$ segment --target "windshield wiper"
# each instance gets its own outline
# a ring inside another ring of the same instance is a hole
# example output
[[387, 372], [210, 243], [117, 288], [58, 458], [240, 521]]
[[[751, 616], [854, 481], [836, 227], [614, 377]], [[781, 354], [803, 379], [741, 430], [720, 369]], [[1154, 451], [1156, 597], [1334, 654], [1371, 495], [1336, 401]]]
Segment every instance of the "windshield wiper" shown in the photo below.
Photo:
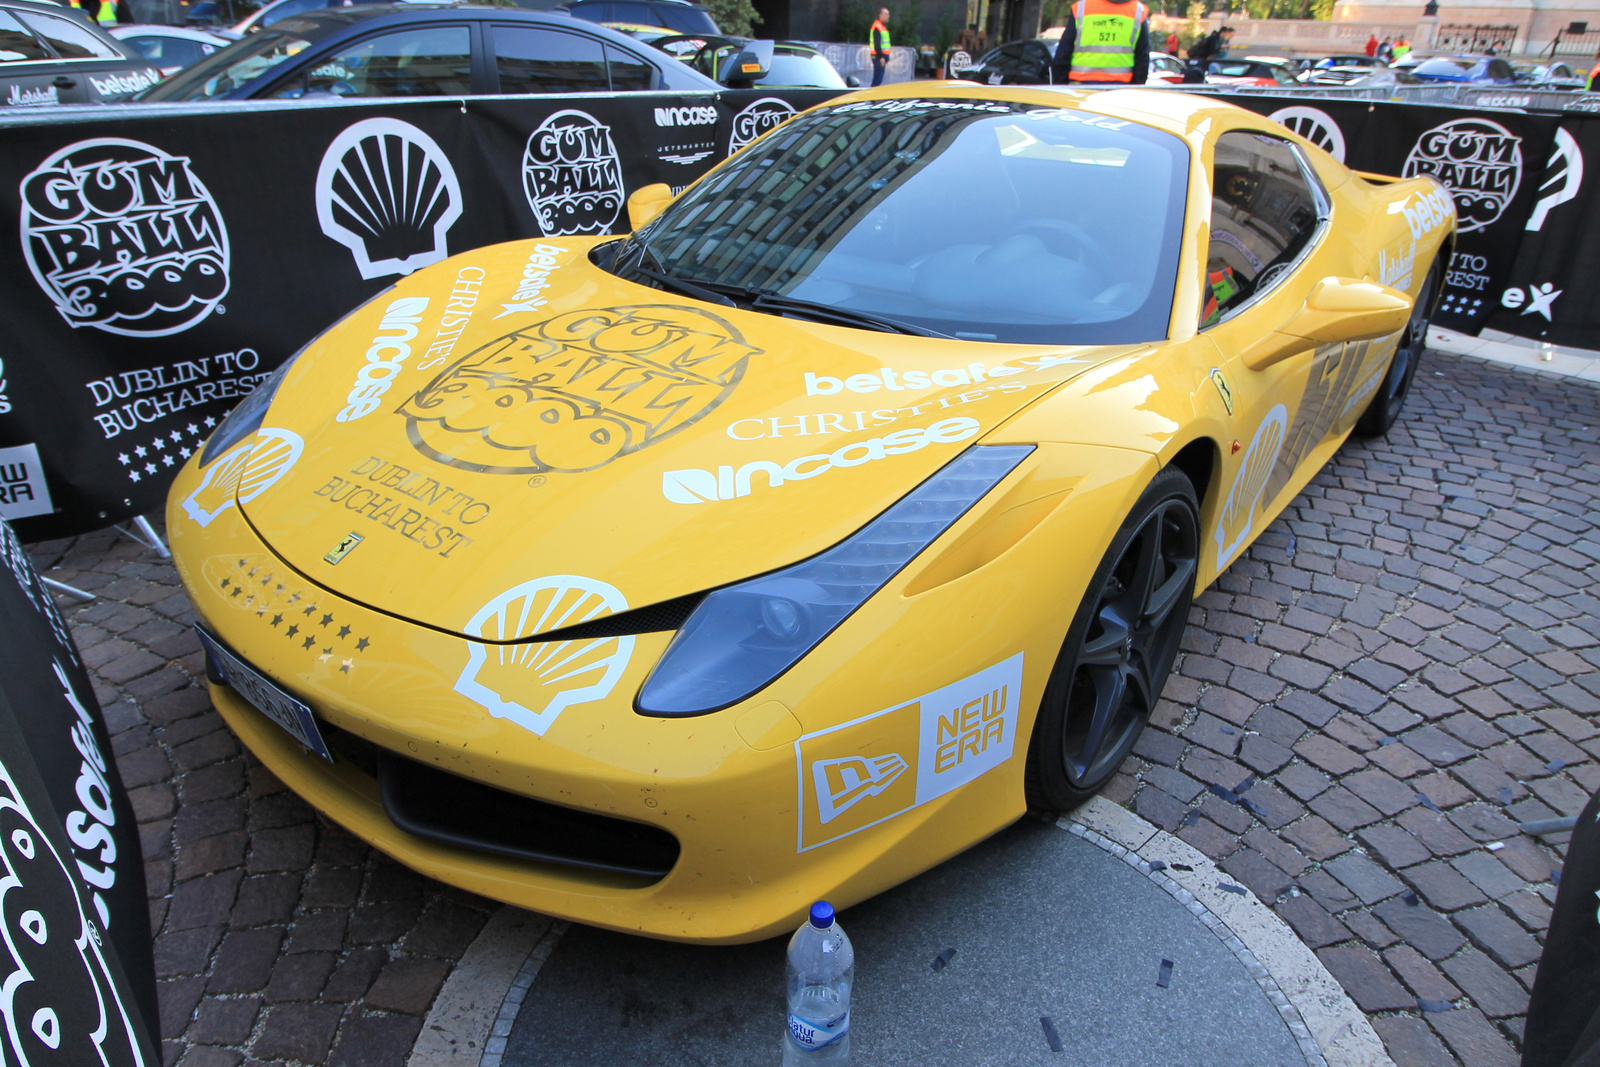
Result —
[[743, 302], [743, 306], [751, 310], [793, 314], [823, 322], [933, 338], [950, 339], [950, 335], [890, 317], [868, 312], [835, 307], [817, 302], [780, 294], [772, 290], [721, 283], [703, 282], [701, 286]]
[[711, 303], [733, 307], [738, 306], [734, 300], [720, 292], [704, 286], [672, 275], [636, 264], [629, 268], [630, 273], [650, 279], [659, 285], [685, 295]]

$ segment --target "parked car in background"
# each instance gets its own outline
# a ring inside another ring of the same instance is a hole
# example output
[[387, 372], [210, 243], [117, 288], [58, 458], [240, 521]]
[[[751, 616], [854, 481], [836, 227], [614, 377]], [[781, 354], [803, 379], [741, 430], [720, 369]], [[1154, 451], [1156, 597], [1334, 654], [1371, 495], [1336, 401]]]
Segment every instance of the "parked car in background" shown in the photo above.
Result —
[[1585, 91], [1589, 85], [1586, 73], [1580, 73], [1564, 62], [1540, 63], [1535, 62], [1511, 63], [1516, 86], [1534, 89], [1568, 91]]
[[1408, 72], [1423, 83], [1465, 83], [1499, 85], [1515, 85], [1515, 74], [1509, 62], [1497, 57], [1474, 55], [1440, 55], [1423, 60]]
[[108, 32], [112, 36], [156, 66], [163, 77], [167, 77], [229, 45], [235, 39], [213, 31], [192, 27], [132, 24], [111, 27]]
[[565, 16], [489, 6], [402, 4], [331, 9], [286, 19], [234, 43], [140, 96], [149, 102], [314, 97], [414, 97], [641, 90], [706, 91], [718, 89], [716, 82], [617, 32]]
[[117, 101], [161, 81], [161, 73], [146, 58], [102, 31], [82, 11], [51, 3], [34, 3], [23, 0], [0, 1], [0, 109]]
[[[764, 41], [742, 37], [672, 34], [652, 37], [640, 34], [640, 39], [718, 82], [735, 87], [806, 88], [842, 89], [852, 87], [851, 81], [842, 78], [825, 56], [811, 45], [792, 41]], [[761, 71], [752, 73], [730, 68], [753, 46]]]
[[971, 81], [989, 85], [1024, 85], [1047, 84], [1051, 81], [1050, 70], [1057, 42], [1037, 39], [1010, 42], [993, 49], [983, 55], [978, 62], [961, 73], [960, 80]]
[[1148, 79], [1148, 84], [1181, 84], [1187, 63], [1178, 57], [1164, 52], [1151, 51]]
[[1324, 56], [1313, 60], [1298, 73], [1297, 78], [1301, 83], [1317, 85], [1340, 85], [1347, 84], [1386, 66], [1383, 60], [1362, 54]]
[[1205, 80], [1207, 84], [1222, 85], [1271, 87], [1298, 84], [1290, 61], [1275, 57], [1250, 56], [1239, 59], [1214, 60], [1210, 62]]
[[700, 5], [682, 0], [575, 0], [564, 7], [575, 18], [598, 23], [627, 23], [636, 25], [665, 27], [686, 34], [721, 34], [720, 28], [706, 9]]
[[[236, 36], [252, 32], [289, 17], [332, 8], [348, 7], [360, 4], [393, 3], [397, 0], [271, 0], [234, 24], [231, 29]], [[547, 11], [556, 9], [562, 0], [508, 0], [509, 3], [526, 10]], [[252, 7], [256, 7], [252, 0], [242, 0]], [[237, 5], [241, 0], [231, 0]]]

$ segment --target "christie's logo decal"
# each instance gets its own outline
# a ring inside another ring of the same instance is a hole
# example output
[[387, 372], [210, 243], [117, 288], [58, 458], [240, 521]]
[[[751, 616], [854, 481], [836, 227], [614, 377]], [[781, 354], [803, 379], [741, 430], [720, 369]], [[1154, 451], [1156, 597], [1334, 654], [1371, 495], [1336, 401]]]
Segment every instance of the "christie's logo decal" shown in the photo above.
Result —
[[810, 479], [833, 469], [859, 466], [868, 462], [918, 451], [931, 444], [952, 443], [969, 439], [977, 434], [981, 424], [975, 419], [963, 416], [942, 420], [927, 427], [910, 427], [879, 437], [849, 443], [829, 454], [806, 455], [782, 464], [770, 461], [753, 461], [736, 468], [729, 465], [721, 465], [716, 472], [700, 469], [686, 469], [663, 472], [662, 491], [668, 500], [682, 505], [733, 499], [749, 495], [758, 484], [753, 481], [756, 474], [764, 475], [767, 488], [778, 488], [788, 482]]
[[492, 474], [534, 474], [590, 470], [648, 446], [711, 413], [739, 384], [750, 356], [759, 354], [729, 322], [709, 313], [676, 306], [634, 305], [568, 312], [490, 342], [444, 370], [400, 407], [412, 445], [429, 459], [459, 469]]
[[807, 851], [874, 826], [971, 782], [1010, 759], [1016, 748], [1024, 654], [1020, 654], [906, 703], [801, 737], [795, 744], [799, 797], [797, 851]]
[[1461, 234], [1478, 230], [1496, 221], [1514, 198], [1520, 186], [1523, 166], [1521, 139], [1496, 122], [1475, 117], [1452, 120], [1424, 133], [1409, 154], [1403, 171], [1405, 178], [1431, 173], [1452, 193], [1458, 211]]
[[117, 335], [158, 337], [181, 333], [216, 311], [230, 284], [228, 235], [214, 199], [189, 166], [187, 157], [176, 157], [142, 142], [117, 137], [80, 141], [54, 153], [23, 179], [21, 225], [23, 252], [35, 279], [71, 327], [91, 326]]
[[531, 135], [523, 152], [522, 171], [525, 196], [545, 236], [606, 233], [619, 216], [624, 200], [620, 160], [609, 128], [584, 111], [569, 109], [550, 115]]

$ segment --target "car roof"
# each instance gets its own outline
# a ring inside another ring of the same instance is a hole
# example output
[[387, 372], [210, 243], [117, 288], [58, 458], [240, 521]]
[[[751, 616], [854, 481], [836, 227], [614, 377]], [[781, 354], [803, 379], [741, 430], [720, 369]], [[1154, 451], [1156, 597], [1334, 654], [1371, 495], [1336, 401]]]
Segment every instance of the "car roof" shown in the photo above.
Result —
[[587, 31], [607, 35], [626, 43], [633, 39], [598, 23], [582, 21], [560, 11], [533, 11], [517, 7], [505, 7], [488, 4], [461, 3], [448, 1], [419, 3], [411, 0], [407, 2], [382, 4], [362, 4], [314, 10], [284, 18], [266, 27], [267, 31], [283, 30], [304, 35], [306, 30], [315, 28], [319, 39], [350, 28], [372, 24], [411, 23], [457, 19], [463, 17], [504, 19], [571, 29], [580, 26]]
[[[662, 3], [691, 8], [698, 8], [705, 11], [702, 5], [685, 0], [632, 0], [632, 2], [655, 3]], [[618, 0], [571, 0], [565, 6], [569, 8], [603, 2], [618, 2]]]

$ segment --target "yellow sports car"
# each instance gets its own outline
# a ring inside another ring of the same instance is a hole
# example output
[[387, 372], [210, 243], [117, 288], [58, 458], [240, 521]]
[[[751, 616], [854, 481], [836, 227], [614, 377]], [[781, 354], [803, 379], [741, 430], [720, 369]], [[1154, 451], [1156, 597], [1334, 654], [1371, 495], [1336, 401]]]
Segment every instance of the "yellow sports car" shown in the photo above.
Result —
[[1164, 685], [1193, 598], [1240, 554], [1353, 431], [1381, 433], [1396, 419], [1421, 353], [1456, 210], [1438, 183], [1359, 176], [1281, 126], [1222, 103], [1178, 94], [918, 83], [853, 94], [793, 117], [673, 199], [661, 185], [630, 199], [633, 235], [524, 240], [474, 250], [415, 272], [327, 331], [244, 400], [182, 471], [168, 501], [171, 544], [199, 617], [215, 705], [259, 759], [327, 816], [416, 870], [487, 896], [589, 924], [674, 939], [737, 943], [792, 929], [817, 897], [847, 905], [904, 881], [1036, 808], [1066, 810], [1102, 786], [1131, 749]]

